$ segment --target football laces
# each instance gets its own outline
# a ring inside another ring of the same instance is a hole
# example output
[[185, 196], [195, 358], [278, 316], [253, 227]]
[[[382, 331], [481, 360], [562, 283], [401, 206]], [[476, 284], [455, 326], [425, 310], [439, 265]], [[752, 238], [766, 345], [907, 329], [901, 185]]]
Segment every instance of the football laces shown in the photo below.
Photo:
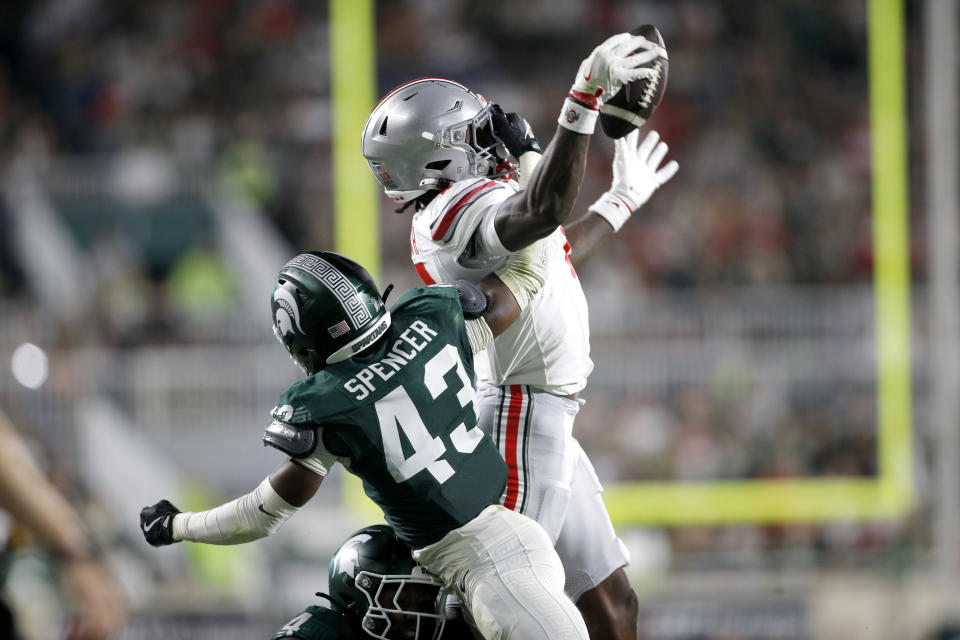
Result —
[[652, 68], [654, 72], [653, 77], [645, 82], [640, 100], [640, 105], [645, 109], [650, 107], [652, 101], [658, 86], [661, 75], [662, 62], [658, 59], [654, 64]]

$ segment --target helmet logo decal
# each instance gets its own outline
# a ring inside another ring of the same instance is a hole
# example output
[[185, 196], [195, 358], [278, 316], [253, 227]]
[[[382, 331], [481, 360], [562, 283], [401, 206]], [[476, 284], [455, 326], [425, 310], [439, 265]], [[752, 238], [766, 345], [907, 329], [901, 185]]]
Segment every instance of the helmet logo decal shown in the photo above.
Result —
[[294, 326], [301, 334], [305, 334], [300, 322], [300, 314], [298, 304], [293, 295], [287, 289], [278, 286], [274, 291], [273, 298], [278, 307], [275, 317], [275, 323], [278, 330], [283, 337], [294, 332]]
[[[369, 164], [372, 170], [375, 174], [378, 179], [383, 183], [391, 182], [391, 177], [385, 168], [384, 168], [382, 163], [370, 161]], [[432, 140], [432, 136], [430, 139]]]
[[333, 566], [331, 574], [346, 573], [352, 577], [356, 577], [359, 565], [359, 555], [357, 547], [372, 539], [372, 536], [366, 533], [355, 536], [343, 544], [333, 560]]
[[357, 289], [343, 274], [324, 259], [311, 254], [301, 254], [291, 260], [284, 268], [295, 267], [306, 271], [320, 280], [330, 291], [337, 298], [351, 322], [354, 328], [358, 328], [372, 319], [372, 315], [359, 298]]

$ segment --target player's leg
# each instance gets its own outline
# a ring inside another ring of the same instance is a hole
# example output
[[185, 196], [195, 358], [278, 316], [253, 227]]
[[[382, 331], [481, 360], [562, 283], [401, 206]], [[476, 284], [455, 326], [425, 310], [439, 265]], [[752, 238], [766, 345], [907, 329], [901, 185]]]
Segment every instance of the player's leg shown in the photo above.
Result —
[[626, 572], [622, 567], [612, 573], [595, 587], [584, 592], [576, 602], [576, 606], [581, 612], [591, 638], [608, 638], [618, 640], [632, 640], [637, 638], [639, 607], [637, 595], [630, 585]]
[[624, 568], [629, 562], [629, 554], [615, 532], [601, 497], [602, 487], [587, 456], [576, 444], [579, 453], [577, 469], [571, 486], [572, 492], [567, 518], [557, 542], [556, 548], [565, 568], [565, 589], [568, 596], [574, 600], [583, 617], [592, 638], [631, 640], [637, 637], [638, 603], [637, 597], [630, 585]]
[[504, 503], [537, 520], [553, 540], [566, 572], [565, 591], [581, 611], [593, 638], [635, 638], [638, 610], [637, 596], [630, 586], [623, 568], [629, 561], [628, 553], [615, 533], [601, 496], [602, 487], [587, 456], [572, 435], [573, 423], [580, 406], [578, 402], [519, 385], [486, 387], [479, 394], [479, 424], [497, 443], [517, 481], [513, 488], [508, 484]]
[[503, 387], [490, 387], [482, 389], [478, 398], [479, 425], [496, 443], [509, 468], [508, 483], [501, 503], [507, 508], [522, 513], [535, 520], [544, 528], [552, 541], [556, 542], [566, 516], [579, 447], [571, 447], [573, 422], [579, 408], [578, 402], [537, 390], [525, 385], [510, 385]]
[[471, 640], [483, 640], [482, 636], [470, 619], [469, 612], [463, 609], [460, 597], [454, 593], [447, 594], [444, 610], [445, 624], [442, 639]]
[[444, 584], [456, 587], [473, 625], [487, 640], [586, 640], [588, 635], [580, 613], [563, 592], [563, 569], [546, 533], [535, 521], [499, 506], [487, 508], [471, 522], [451, 532], [438, 543], [414, 552], [414, 556], [424, 567], [440, 576]]

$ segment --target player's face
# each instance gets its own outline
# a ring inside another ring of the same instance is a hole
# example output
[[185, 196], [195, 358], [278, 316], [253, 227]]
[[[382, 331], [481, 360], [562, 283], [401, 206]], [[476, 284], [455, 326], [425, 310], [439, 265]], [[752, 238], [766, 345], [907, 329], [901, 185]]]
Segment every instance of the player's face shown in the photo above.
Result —
[[[400, 584], [386, 584], [382, 587], [378, 600], [385, 609], [399, 609], [403, 612], [437, 614], [437, 599], [439, 595], [439, 586], [426, 584], [406, 583], [400, 588]], [[420, 640], [432, 638], [439, 623], [436, 619], [388, 611], [387, 616], [391, 623], [388, 637], [392, 640]], [[418, 619], [420, 628], [418, 636], [417, 630]]]

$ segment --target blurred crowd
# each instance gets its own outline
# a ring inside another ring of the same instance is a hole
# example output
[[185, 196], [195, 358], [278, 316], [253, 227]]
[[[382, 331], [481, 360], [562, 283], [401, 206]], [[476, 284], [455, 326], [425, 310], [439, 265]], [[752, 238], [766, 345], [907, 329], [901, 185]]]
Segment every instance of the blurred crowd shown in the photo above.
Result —
[[[378, 8], [378, 95], [415, 76], [434, 75], [456, 79], [529, 118], [545, 140], [552, 134], [557, 102], [582, 56], [606, 34], [636, 23], [655, 22], [667, 40], [672, 65], [666, 98], [649, 126], [659, 129], [684, 168], [678, 178], [623, 235], [615, 250], [644, 286], [710, 286], [728, 284], [867, 282], [871, 274], [869, 199], [870, 151], [866, 74], [865, 11], [860, 0], [826, 3], [798, 0], [783, 3], [701, 2], [591, 3], [567, 0], [529, 3], [383, 2]], [[329, 244], [330, 116], [326, 8], [323, 4], [282, 0], [131, 3], [115, 0], [4, 3], [0, 81], [0, 145], [6, 157], [28, 153], [129, 153], [146, 148], [174, 155], [178, 161], [223, 165], [235, 171], [288, 236], [315, 245]], [[610, 144], [595, 143], [583, 202], [601, 192], [609, 178]], [[386, 256], [400, 260], [402, 252], [387, 242]]]
[[[225, 341], [203, 323], [228, 317], [236, 304], [236, 283], [218, 250], [204, 189], [217, 180], [230, 179], [296, 250], [332, 249], [331, 128], [327, 5], [305, 0], [45, 0], [13, 0], [0, 6], [0, 170], [6, 172], [26, 160], [41, 176], [55, 210], [96, 269], [92, 304], [58, 334], [67, 347], [96, 342], [108, 348]], [[670, 73], [666, 97], [649, 124], [666, 139], [681, 171], [581, 273], [589, 294], [623, 287], [631, 296], [659, 290], [720, 291], [740, 287], [858, 286], [871, 282], [870, 126], [867, 93], [866, 19], [863, 0], [758, 2], [689, 0], [488, 2], [413, 0], [377, 3], [378, 96], [410, 78], [439, 75], [457, 80], [529, 119], [545, 144], [553, 133], [557, 111], [581, 58], [607, 35], [647, 22], [659, 26], [670, 53]], [[764, 412], [770, 394], [698, 384], [633, 392], [597, 390], [578, 423], [579, 435], [606, 480], [872, 476], [877, 471], [875, 387], [867, 383], [828, 382], [777, 392], [776, 410]], [[892, 546], [918, 534], [900, 530], [842, 535], [827, 529], [738, 528], [739, 533], [710, 538], [701, 529], [674, 532], [676, 544], [703, 553], [748, 538], [759, 548], [789, 545], [843, 549], [880, 540]], [[408, 220], [382, 199], [383, 279], [415, 285], [405, 242]], [[0, 197], [0, 302], [33, 297], [11, 244], [11, 206]], [[612, 143], [596, 136], [579, 202], [583, 209], [609, 186]], [[920, 261], [923, 247], [914, 242], [914, 260]]]

